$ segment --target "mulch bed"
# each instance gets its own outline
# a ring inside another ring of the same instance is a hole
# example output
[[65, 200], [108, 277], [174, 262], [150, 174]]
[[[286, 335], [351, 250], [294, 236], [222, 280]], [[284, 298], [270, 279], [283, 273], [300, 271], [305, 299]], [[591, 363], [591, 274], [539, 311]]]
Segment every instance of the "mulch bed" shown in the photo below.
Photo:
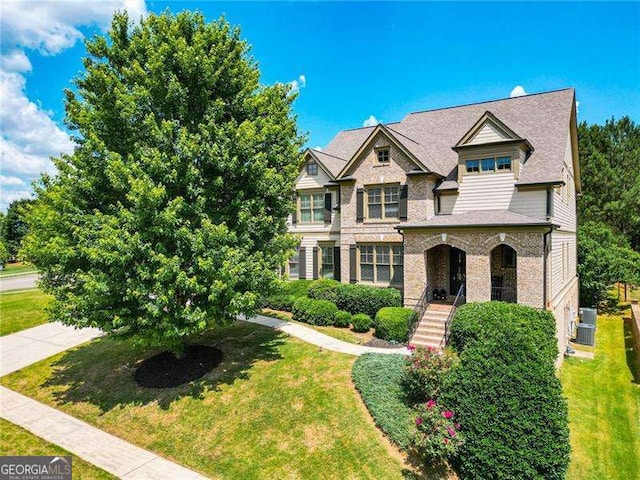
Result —
[[363, 345], [368, 346], [382, 348], [399, 348], [405, 345], [402, 344], [388, 341], [376, 338], [371, 339]]
[[216, 348], [202, 345], [192, 345], [187, 347], [184, 357], [179, 359], [170, 352], [166, 351], [144, 360], [136, 370], [134, 376], [135, 381], [142, 387], [153, 388], [169, 388], [176, 387], [200, 378], [211, 371], [221, 363], [223, 356], [223, 352]]

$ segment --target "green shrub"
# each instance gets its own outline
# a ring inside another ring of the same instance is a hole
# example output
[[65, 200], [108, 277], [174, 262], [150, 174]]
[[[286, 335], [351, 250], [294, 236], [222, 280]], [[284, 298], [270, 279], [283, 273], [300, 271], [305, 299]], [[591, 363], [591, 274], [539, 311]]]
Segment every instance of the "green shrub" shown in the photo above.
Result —
[[403, 356], [394, 354], [384, 354], [366, 353], [357, 358], [353, 366], [352, 373], [354, 384], [377, 425], [396, 445], [405, 450], [409, 448], [411, 431], [416, 417], [416, 412], [406, 404], [404, 390], [402, 385], [404, 361]]
[[296, 297], [292, 295], [274, 295], [265, 299], [263, 303], [264, 307], [276, 310], [291, 312], [293, 305], [296, 300]]
[[472, 303], [464, 305], [457, 309], [452, 325], [449, 345], [458, 352], [462, 352], [466, 348], [478, 341], [485, 341], [496, 330], [507, 324], [512, 328], [522, 329], [529, 333], [528, 341], [538, 349], [542, 350], [551, 362], [555, 362], [558, 354], [557, 341], [555, 334], [555, 320], [551, 312], [521, 305], [498, 302], [488, 302], [484, 303]]
[[349, 284], [341, 284], [337, 291], [337, 299], [336, 303], [341, 310], [347, 311], [353, 314], [364, 313], [374, 318], [379, 309], [385, 307], [398, 307], [402, 305], [402, 299], [400, 291], [394, 288], [380, 288], [363, 285]]
[[354, 331], [363, 333], [369, 331], [372, 325], [372, 320], [370, 316], [366, 314], [360, 313], [361, 314], [356, 314], [351, 317], [351, 322], [353, 326]]
[[340, 310], [336, 313], [335, 317], [334, 326], [342, 328], [349, 327], [351, 320], [352, 317], [350, 313], [345, 311]]
[[452, 324], [452, 335], [459, 353], [460, 363], [452, 368], [444, 381], [439, 401], [455, 410], [466, 441], [452, 459], [452, 463], [462, 478], [481, 478], [504, 479], [521, 478], [564, 479], [570, 454], [567, 407], [560, 383], [555, 374], [555, 334], [547, 313], [527, 307], [490, 302], [482, 305], [474, 304], [458, 310]]
[[411, 444], [414, 450], [427, 466], [445, 461], [454, 456], [463, 442], [463, 438], [459, 431], [461, 426], [457, 421], [455, 412], [439, 404], [433, 400], [417, 406], [417, 415], [415, 419], [415, 425], [411, 437]]
[[414, 346], [410, 345], [409, 349], [413, 351], [413, 355], [406, 357], [404, 386], [410, 399], [416, 403], [438, 398], [444, 380], [451, 367], [457, 363], [457, 355], [448, 349], [442, 352], [438, 349], [431, 347]]
[[327, 300], [337, 304], [338, 295], [338, 291], [342, 284], [335, 280], [331, 279], [321, 278], [312, 282], [309, 286], [307, 295], [311, 298], [322, 300]]
[[413, 310], [401, 307], [383, 307], [377, 313], [375, 317], [375, 336], [382, 339], [390, 341], [402, 342], [406, 341], [411, 324], [415, 316]]
[[331, 302], [324, 300], [317, 300], [306, 297], [300, 297], [295, 302], [292, 309], [293, 317], [294, 320], [314, 325], [331, 325], [335, 322], [335, 317], [338, 311], [336, 305]]
[[291, 295], [297, 298], [307, 296], [308, 289], [312, 282], [311, 280], [292, 280], [281, 282], [282, 294]]

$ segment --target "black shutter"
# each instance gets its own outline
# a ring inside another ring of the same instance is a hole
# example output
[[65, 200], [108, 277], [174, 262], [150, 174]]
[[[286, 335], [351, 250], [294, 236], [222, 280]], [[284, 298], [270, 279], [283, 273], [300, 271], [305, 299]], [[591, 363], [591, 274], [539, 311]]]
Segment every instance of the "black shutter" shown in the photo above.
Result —
[[399, 220], [407, 220], [407, 211], [408, 189], [408, 185], [405, 184], [400, 187], [399, 204], [398, 208], [399, 210]]
[[350, 283], [357, 283], [357, 250], [356, 245], [350, 245]]
[[342, 280], [341, 279], [341, 271], [340, 252], [340, 248], [341, 247], [337, 246], [333, 248], [334, 273], [334, 279], [338, 281]]
[[329, 192], [324, 194], [324, 223], [327, 224], [331, 224], [332, 196], [331, 192]]
[[317, 279], [319, 276], [319, 261], [318, 257], [319, 257], [318, 253], [319, 249], [316, 245], [314, 248], [313, 246], [313, 279]]
[[300, 247], [299, 250], [299, 278], [302, 279], [306, 279], [306, 248], [304, 247]]
[[294, 209], [292, 213], [292, 223], [293, 225], [297, 224], [297, 195], [294, 194], [293, 197], [294, 205]]
[[337, 193], [337, 202], [336, 202], [338, 207], [342, 206], [341, 205], [341, 188], [342, 187], [338, 186]]
[[363, 222], [364, 214], [364, 189], [360, 188], [358, 189], [357, 190], [357, 195], [356, 208], [357, 206], [356, 218], [357, 222]]

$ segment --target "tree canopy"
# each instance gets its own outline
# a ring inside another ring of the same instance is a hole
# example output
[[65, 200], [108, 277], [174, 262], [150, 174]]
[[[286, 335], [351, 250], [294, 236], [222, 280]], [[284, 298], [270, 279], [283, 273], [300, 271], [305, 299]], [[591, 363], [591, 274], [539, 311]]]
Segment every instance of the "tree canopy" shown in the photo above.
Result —
[[18, 255], [23, 237], [25, 236], [28, 230], [26, 215], [34, 200], [26, 199], [20, 199], [14, 201], [9, 205], [6, 216], [1, 217], [1, 236], [7, 251], [8, 259], [16, 259]]
[[41, 287], [55, 297], [50, 314], [67, 324], [98, 327], [117, 337], [133, 337], [145, 343], [165, 346], [180, 354], [187, 338], [215, 323], [229, 321], [239, 314], [254, 314], [258, 297], [268, 292], [295, 243], [285, 228], [304, 140], [298, 133], [291, 105], [295, 98], [287, 84], [260, 85], [258, 64], [249, 56], [249, 46], [223, 18], [208, 24], [200, 13], [187, 13], [150, 15], [133, 27], [126, 13], [116, 13], [107, 36], [97, 36], [86, 42], [88, 57], [83, 59], [84, 72], [75, 79], [76, 91], [66, 90], [66, 125], [74, 132], [75, 152], [55, 159], [58, 175], [44, 176], [37, 190], [38, 200], [28, 218], [32, 228], [24, 243], [24, 252], [42, 273]]

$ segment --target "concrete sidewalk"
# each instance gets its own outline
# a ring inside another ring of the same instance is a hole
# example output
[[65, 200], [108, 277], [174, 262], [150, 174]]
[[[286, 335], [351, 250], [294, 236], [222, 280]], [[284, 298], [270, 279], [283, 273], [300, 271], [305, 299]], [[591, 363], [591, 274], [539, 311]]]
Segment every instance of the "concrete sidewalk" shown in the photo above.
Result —
[[41, 360], [91, 340], [103, 334], [100, 330], [91, 328], [77, 329], [56, 322], [42, 325], [4, 336], [0, 338], [0, 350], [2, 354], [0, 369], [0, 376], [5, 375]]
[[0, 278], [0, 291], [5, 292], [5, 291], [18, 290], [32, 289], [37, 287], [37, 282], [39, 278], [39, 274], [28, 273], [30, 274], [23, 274], [11, 276]]
[[357, 345], [342, 341], [322, 333], [312, 328], [299, 324], [261, 315], [249, 319], [243, 318], [241, 320], [277, 329], [306, 342], [332, 351], [359, 356], [365, 353], [399, 354], [406, 355], [410, 354], [408, 349], [404, 347], [395, 348], [391, 349]]
[[26, 429], [45, 440], [58, 445], [98, 467], [122, 479], [162, 479], [181, 480], [204, 479], [204, 476], [127, 442], [66, 414], [6, 388], [0, 386], [0, 397], [2, 401], [1, 417]]

